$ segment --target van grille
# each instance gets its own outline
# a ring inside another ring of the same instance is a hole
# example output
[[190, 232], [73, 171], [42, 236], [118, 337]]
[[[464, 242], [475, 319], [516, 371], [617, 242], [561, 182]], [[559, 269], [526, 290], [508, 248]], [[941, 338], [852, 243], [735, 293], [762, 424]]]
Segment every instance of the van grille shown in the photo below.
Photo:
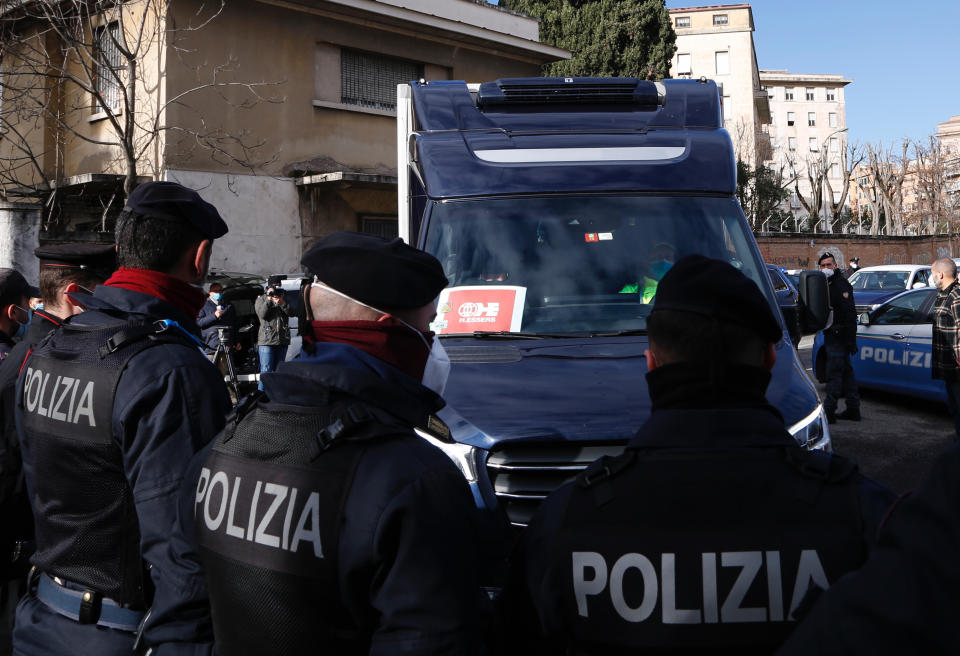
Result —
[[546, 496], [565, 482], [572, 480], [592, 462], [601, 456], [620, 454], [626, 443], [579, 443], [550, 441], [552, 442], [526, 442], [503, 445], [490, 452], [486, 464], [491, 485], [513, 524], [519, 526], [527, 525]]

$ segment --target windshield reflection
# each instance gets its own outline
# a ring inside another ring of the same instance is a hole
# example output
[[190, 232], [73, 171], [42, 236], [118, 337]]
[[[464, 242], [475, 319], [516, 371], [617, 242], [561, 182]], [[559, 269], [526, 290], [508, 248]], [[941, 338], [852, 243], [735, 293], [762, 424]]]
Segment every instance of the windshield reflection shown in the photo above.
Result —
[[729, 262], [755, 281], [766, 294], [769, 286], [750, 246], [751, 239], [738, 204], [731, 198], [626, 196], [533, 197], [436, 202], [431, 206], [425, 248], [441, 261], [450, 284], [441, 296], [434, 328], [438, 333], [508, 332], [546, 335], [617, 333], [644, 331], [660, 280], [678, 258], [695, 253]]

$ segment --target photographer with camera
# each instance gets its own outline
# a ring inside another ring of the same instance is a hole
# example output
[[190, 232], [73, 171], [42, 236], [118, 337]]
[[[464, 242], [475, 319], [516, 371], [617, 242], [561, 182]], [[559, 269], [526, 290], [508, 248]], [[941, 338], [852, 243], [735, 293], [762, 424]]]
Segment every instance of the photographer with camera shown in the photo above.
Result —
[[[279, 280], [271, 277], [264, 293], [255, 300], [255, 311], [260, 323], [258, 338], [258, 351], [261, 375], [275, 371], [278, 365], [285, 360], [290, 338], [288, 307], [284, 299], [284, 293]], [[258, 385], [258, 389], [263, 391], [262, 380]]]

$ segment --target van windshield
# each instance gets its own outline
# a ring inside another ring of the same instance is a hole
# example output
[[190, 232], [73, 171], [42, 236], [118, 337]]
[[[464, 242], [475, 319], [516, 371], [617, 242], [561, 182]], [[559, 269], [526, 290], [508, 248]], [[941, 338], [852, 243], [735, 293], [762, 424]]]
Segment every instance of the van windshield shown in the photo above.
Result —
[[736, 200], [720, 197], [591, 195], [442, 201], [431, 203], [425, 249], [440, 260], [450, 284], [440, 297], [433, 329], [441, 334], [520, 333], [527, 335], [619, 334], [644, 331], [660, 279], [677, 259], [695, 253], [729, 262], [757, 283], [769, 298], [769, 283], [751, 245], [753, 240]]

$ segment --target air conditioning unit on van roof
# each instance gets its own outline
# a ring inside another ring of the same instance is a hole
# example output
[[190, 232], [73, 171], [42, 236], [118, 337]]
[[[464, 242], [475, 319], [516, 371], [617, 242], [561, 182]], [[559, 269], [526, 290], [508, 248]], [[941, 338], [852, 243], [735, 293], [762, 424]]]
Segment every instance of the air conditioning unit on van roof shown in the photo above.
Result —
[[591, 104], [630, 104], [635, 109], [655, 110], [662, 103], [662, 97], [655, 83], [635, 78], [597, 78], [567, 77], [563, 78], [524, 78], [502, 79], [481, 84], [477, 96], [477, 105], [484, 109], [499, 105]]

